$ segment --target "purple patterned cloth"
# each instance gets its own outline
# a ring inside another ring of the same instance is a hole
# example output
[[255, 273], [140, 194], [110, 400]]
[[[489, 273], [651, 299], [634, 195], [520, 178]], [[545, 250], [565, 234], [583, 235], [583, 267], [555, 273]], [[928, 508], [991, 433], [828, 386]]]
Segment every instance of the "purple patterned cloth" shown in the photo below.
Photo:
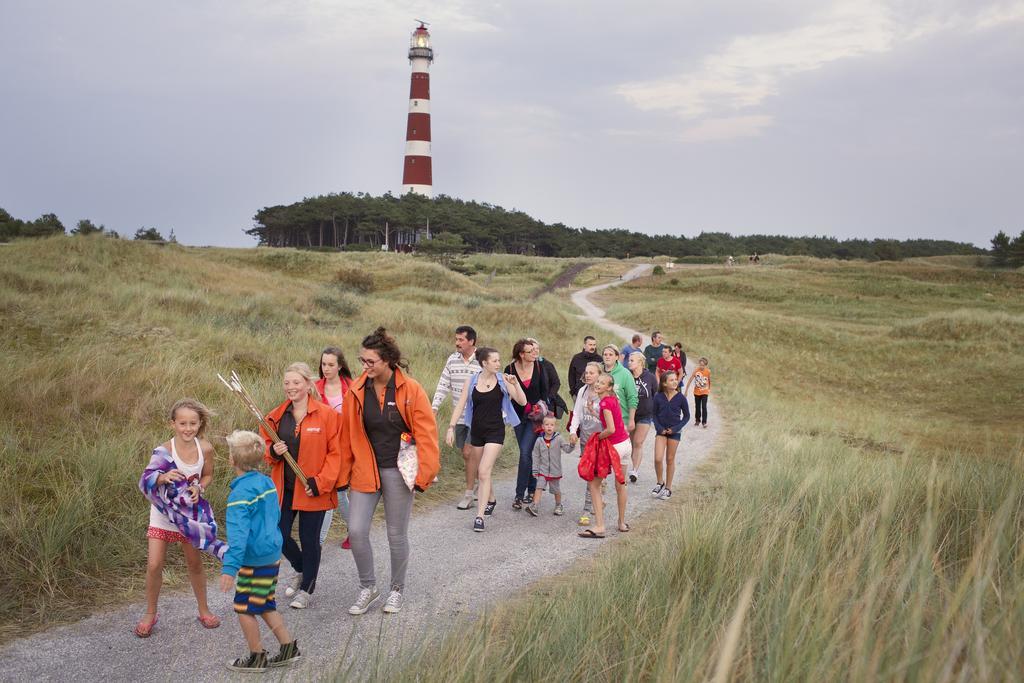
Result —
[[188, 481], [181, 480], [161, 485], [156, 484], [158, 476], [177, 468], [170, 452], [161, 446], [154, 449], [152, 457], [139, 482], [139, 487], [144, 496], [177, 527], [181, 534], [196, 548], [213, 556], [222, 561], [229, 545], [217, 539], [217, 527], [211, 507], [206, 499], [201, 497], [194, 505], [188, 492]]

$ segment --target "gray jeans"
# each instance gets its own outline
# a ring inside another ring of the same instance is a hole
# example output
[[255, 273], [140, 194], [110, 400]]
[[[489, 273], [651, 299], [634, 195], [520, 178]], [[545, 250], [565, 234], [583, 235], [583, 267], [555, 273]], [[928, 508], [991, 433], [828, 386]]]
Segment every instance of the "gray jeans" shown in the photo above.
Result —
[[351, 549], [357, 568], [361, 587], [368, 588], [376, 585], [373, 554], [369, 538], [369, 533], [373, 515], [382, 496], [384, 500], [384, 513], [391, 560], [391, 587], [400, 591], [404, 588], [409, 554], [408, 529], [413, 503], [413, 493], [406, 485], [397, 467], [379, 469], [381, 489], [373, 494], [349, 490], [349, 507], [348, 520]]
[[[337, 492], [338, 496], [338, 503], [337, 510], [342, 519], [348, 524], [348, 510], [349, 506], [347, 490], [341, 490]], [[334, 516], [334, 510], [327, 510], [325, 514], [320, 536], [320, 544], [323, 545], [326, 539]]]

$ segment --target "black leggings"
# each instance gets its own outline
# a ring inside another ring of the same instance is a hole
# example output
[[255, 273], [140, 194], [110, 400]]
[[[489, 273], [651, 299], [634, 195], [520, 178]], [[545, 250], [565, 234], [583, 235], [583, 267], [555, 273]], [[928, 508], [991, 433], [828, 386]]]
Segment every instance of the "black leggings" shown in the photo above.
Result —
[[694, 395], [695, 413], [694, 424], [706, 424], [708, 415], [707, 410], [708, 395]]
[[[321, 558], [320, 533], [326, 511], [296, 511], [292, 509], [293, 495], [293, 488], [286, 485], [279, 526], [283, 539], [282, 552], [295, 571], [303, 574], [300, 589], [312, 594], [315, 588]], [[291, 536], [293, 521], [297, 515], [299, 523], [299, 541], [301, 548]]]

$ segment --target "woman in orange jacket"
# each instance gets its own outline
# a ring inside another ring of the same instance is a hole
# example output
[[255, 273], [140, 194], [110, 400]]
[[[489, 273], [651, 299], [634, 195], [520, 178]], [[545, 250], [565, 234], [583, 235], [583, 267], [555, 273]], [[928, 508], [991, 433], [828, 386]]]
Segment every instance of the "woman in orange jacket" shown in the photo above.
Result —
[[[266, 460], [271, 466], [271, 477], [275, 484], [281, 505], [280, 528], [284, 540], [282, 552], [297, 574], [285, 587], [285, 596], [294, 598], [289, 606], [299, 609], [306, 608], [315, 589], [321, 554], [319, 538], [326, 511], [334, 509], [337, 504], [336, 485], [340, 468], [339, 436], [340, 416], [320, 401], [313, 374], [307, 364], [299, 362], [290, 364], [285, 370], [283, 384], [286, 399], [265, 418], [283, 441], [272, 443], [267, 433], [262, 434], [267, 443]], [[285, 464], [283, 457], [286, 450], [294, 457], [307, 479], [301, 483], [291, 468]], [[299, 544], [291, 536], [292, 525], [297, 516], [299, 524]]]
[[[342, 406], [341, 469], [337, 486], [349, 490], [349, 529], [351, 548], [358, 570], [361, 590], [349, 613], [355, 615], [364, 614], [378, 597], [369, 532], [374, 511], [382, 497], [391, 559], [391, 581], [390, 592], [383, 608], [384, 613], [400, 612], [408, 562], [408, 527], [415, 490], [423, 491], [430, 485], [439, 469], [438, 435], [430, 401], [421, 385], [403, 371], [408, 367], [393, 337], [381, 327], [363, 339], [359, 356], [364, 372], [352, 385]], [[412, 487], [408, 485], [398, 467], [399, 451], [412, 443], [416, 446], [419, 467]]]

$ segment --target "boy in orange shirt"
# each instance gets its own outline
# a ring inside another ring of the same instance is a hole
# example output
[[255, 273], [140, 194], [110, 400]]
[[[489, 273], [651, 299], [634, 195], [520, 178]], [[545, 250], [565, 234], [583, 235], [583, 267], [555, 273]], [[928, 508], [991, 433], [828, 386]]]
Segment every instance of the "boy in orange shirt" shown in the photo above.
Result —
[[708, 366], [709, 360], [705, 357], [701, 357], [698, 362], [698, 367], [688, 381], [684, 391], [684, 395], [689, 391], [691, 384], [695, 386], [693, 390], [695, 409], [694, 425], [701, 424], [703, 429], [707, 427], [707, 406], [708, 398], [711, 388], [711, 378]]

